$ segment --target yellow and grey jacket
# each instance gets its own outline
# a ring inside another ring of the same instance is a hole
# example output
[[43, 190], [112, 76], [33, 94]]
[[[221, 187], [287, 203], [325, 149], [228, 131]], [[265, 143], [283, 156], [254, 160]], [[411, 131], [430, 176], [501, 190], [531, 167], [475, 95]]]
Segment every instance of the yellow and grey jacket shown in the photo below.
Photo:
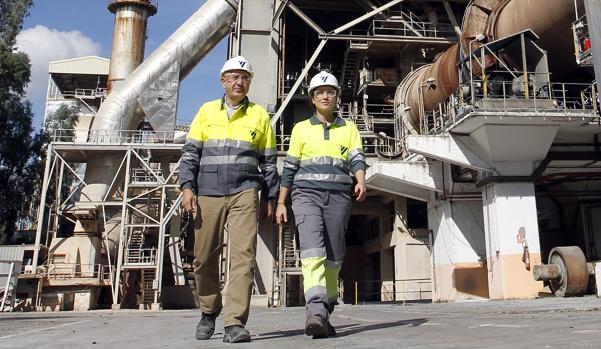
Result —
[[275, 140], [268, 113], [260, 106], [245, 99], [242, 106], [229, 118], [224, 103], [224, 97], [202, 105], [192, 123], [187, 140], [182, 150], [179, 179], [181, 188], [192, 188], [197, 195], [216, 196], [231, 195], [250, 188], [264, 189], [263, 199], [276, 198], [279, 181], [276, 165], [277, 159]]
[[357, 171], [366, 169], [365, 157], [363, 152], [360, 134], [355, 124], [337, 117], [328, 128], [314, 114], [312, 117], [296, 124], [292, 131], [289, 148], [285, 159], [281, 185], [288, 188], [293, 187], [340, 191], [350, 191], [352, 183], [352, 179], [349, 173], [355, 174]]

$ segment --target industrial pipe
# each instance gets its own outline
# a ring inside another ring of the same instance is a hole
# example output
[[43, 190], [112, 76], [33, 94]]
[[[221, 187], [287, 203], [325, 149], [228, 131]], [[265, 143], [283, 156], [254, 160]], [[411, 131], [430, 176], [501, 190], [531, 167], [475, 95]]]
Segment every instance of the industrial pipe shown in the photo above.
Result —
[[[540, 38], [537, 44], [549, 52], [549, 63], [552, 70], [558, 71], [559, 64], [566, 73], [566, 62], [572, 62], [573, 42], [570, 27], [575, 15], [574, 3], [570, 0], [495, 0], [491, 1], [471, 0], [466, 9], [462, 27], [461, 50], [465, 56], [478, 46], [469, 47], [476, 36], [482, 34], [490, 40], [495, 40], [531, 28]], [[431, 111], [439, 104], [445, 101], [459, 86], [459, 76], [457, 64], [459, 57], [457, 46], [453, 46], [425, 69], [418, 69], [408, 75], [397, 89], [395, 104], [403, 110], [403, 117], [417, 130], [422, 111]], [[583, 0], [577, 0], [580, 6]]]
[[[236, 16], [238, 5], [238, 0], [209, 0], [183, 24], [146, 60], [140, 65], [111, 92], [98, 111], [91, 129], [91, 137], [96, 136], [100, 133], [107, 134], [115, 141], [119, 141], [117, 137], [120, 130], [130, 130], [136, 127], [141, 120], [139, 114], [133, 112], [136, 106], [138, 97], [156, 80], [168, 69], [176, 63], [180, 69], [180, 80], [184, 79], [188, 74], [211, 49], [229, 32], [230, 27]], [[90, 201], [95, 202], [102, 201], [108, 192], [110, 183], [117, 173], [121, 159], [116, 157], [103, 156], [89, 159], [86, 169], [85, 180], [87, 186], [82, 189], [80, 202]]]
[[115, 14], [115, 19], [107, 89], [109, 93], [117, 84], [125, 79], [142, 61], [144, 57], [148, 17], [155, 15], [157, 11], [156, 5], [149, 0], [114, 0], [108, 4], [109, 11]]

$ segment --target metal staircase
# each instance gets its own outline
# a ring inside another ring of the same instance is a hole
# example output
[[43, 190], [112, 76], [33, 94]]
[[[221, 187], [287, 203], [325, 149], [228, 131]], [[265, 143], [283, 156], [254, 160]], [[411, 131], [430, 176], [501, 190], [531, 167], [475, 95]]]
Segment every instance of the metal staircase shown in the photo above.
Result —
[[155, 269], [144, 269], [141, 271], [142, 275], [142, 297], [143, 305], [149, 305], [155, 303], [155, 292], [156, 288], [155, 283]]
[[125, 261], [124, 265], [137, 264], [141, 263], [143, 258], [142, 248], [144, 243], [144, 235], [143, 230], [138, 228], [134, 228], [131, 232], [128, 241]]
[[272, 292], [270, 303], [273, 306], [286, 306], [286, 299], [288, 298], [287, 279], [289, 274], [300, 275], [301, 271], [300, 252], [293, 224], [287, 224], [279, 228], [279, 258], [274, 263], [274, 272]]
[[339, 110], [339, 114], [343, 119], [351, 121], [356, 125], [359, 131], [362, 136], [373, 136], [373, 126], [369, 120], [367, 115], [360, 114], [353, 112], [353, 107], [349, 104], [343, 104], [341, 109]]
[[[161, 165], [154, 162], [149, 152], [145, 151], [140, 151], [133, 154], [132, 160], [137, 162], [138, 167], [134, 167], [127, 177], [126, 188], [126, 199], [123, 229], [124, 243], [120, 246], [122, 250], [118, 253], [121, 257], [117, 267], [118, 281], [122, 272], [127, 280], [129, 275], [137, 275], [135, 283], [127, 284], [121, 288], [121, 303], [127, 298], [127, 307], [137, 306], [141, 309], [157, 309], [160, 284], [157, 280], [161, 274], [161, 264], [163, 256], [165, 234], [161, 222], [161, 218], [170, 207], [164, 189], [159, 190], [155, 189], [161, 186], [164, 176]], [[137, 304], [132, 304], [132, 293], [138, 294], [136, 298]]]
[[343, 96], [354, 96], [357, 89], [358, 72], [359, 72], [361, 61], [365, 54], [369, 46], [369, 42], [354, 41], [350, 41], [345, 51], [342, 69], [342, 76], [340, 82]]

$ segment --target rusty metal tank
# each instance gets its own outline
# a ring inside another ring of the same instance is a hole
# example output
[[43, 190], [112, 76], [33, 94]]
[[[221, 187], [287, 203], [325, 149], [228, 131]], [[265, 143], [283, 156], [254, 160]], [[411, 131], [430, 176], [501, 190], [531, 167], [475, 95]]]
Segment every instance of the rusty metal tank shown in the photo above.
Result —
[[[462, 25], [462, 36], [460, 42], [462, 53], [466, 56], [470, 50], [470, 42], [480, 34], [484, 35], [489, 41], [508, 36], [526, 29], [532, 29], [541, 39], [536, 43], [548, 52], [550, 69], [555, 73], [572, 71], [575, 66], [573, 58], [571, 23], [574, 18], [575, 9], [573, 0], [471, 0], [466, 9]], [[416, 70], [407, 76], [399, 86], [395, 98], [395, 105], [400, 106], [400, 117], [406, 118], [406, 124], [412, 125], [414, 129], [418, 128], [421, 116], [420, 105], [423, 90], [423, 112], [432, 110], [458, 88], [459, 76], [457, 65], [459, 57], [458, 46], [452, 46], [427, 68]], [[471, 49], [475, 49], [478, 45], [474, 45]], [[576, 1], [582, 4], [582, 0]]]

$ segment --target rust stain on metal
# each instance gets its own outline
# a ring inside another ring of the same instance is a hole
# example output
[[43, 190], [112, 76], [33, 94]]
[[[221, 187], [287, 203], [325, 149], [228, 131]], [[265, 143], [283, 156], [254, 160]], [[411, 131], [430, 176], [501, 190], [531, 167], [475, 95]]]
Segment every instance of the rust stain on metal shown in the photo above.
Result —
[[154, 15], [157, 9], [155, 2], [148, 0], [116, 0], [109, 3], [108, 8], [111, 12], [115, 13], [115, 19], [112, 48], [111, 63], [109, 71], [108, 86], [108, 93], [112, 90], [118, 82], [123, 81], [143, 60], [144, 54], [148, 17]]
[[[469, 50], [474, 51], [481, 44], [471, 41], [481, 33], [490, 41], [505, 37], [529, 28], [539, 35], [540, 39], [537, 44], [549, 52], [549, 64], [552, 71], [569, 73], [576, 64], [573, 58], [571, 25], [574, 15], [574, 2], [564, 0], [533, 0], [529, 1], [515, 0], [472, 0], [466, 9], [462, 29], [461, 45], [464, 55], [469, 54]], [[410, 107], [408, 114], [409, 122], [416, 128], [424, 111], [431, 111], [444, 101], [458, 87], [459, 77], [457, 68], [458, 46], [456, 45], [450, 48], [426, 69], [416, 72], [416, 76], [410, 76], [406, 79], [407, 83], [406, 94], [403, 98], [406, 106]], [[483, 66], [487, 67], [495, 63], [495, 58], [491, 55], [487, 55]], [[481, 69], [480, 65], [474, 64], [472, 68], [474, 75], [480, 74]], [[435, 85], [429, 84], [425, 88], [425, 82], [429, 79], [435, 79]], [[580, 5], [584, 0], [576, 0]]]

